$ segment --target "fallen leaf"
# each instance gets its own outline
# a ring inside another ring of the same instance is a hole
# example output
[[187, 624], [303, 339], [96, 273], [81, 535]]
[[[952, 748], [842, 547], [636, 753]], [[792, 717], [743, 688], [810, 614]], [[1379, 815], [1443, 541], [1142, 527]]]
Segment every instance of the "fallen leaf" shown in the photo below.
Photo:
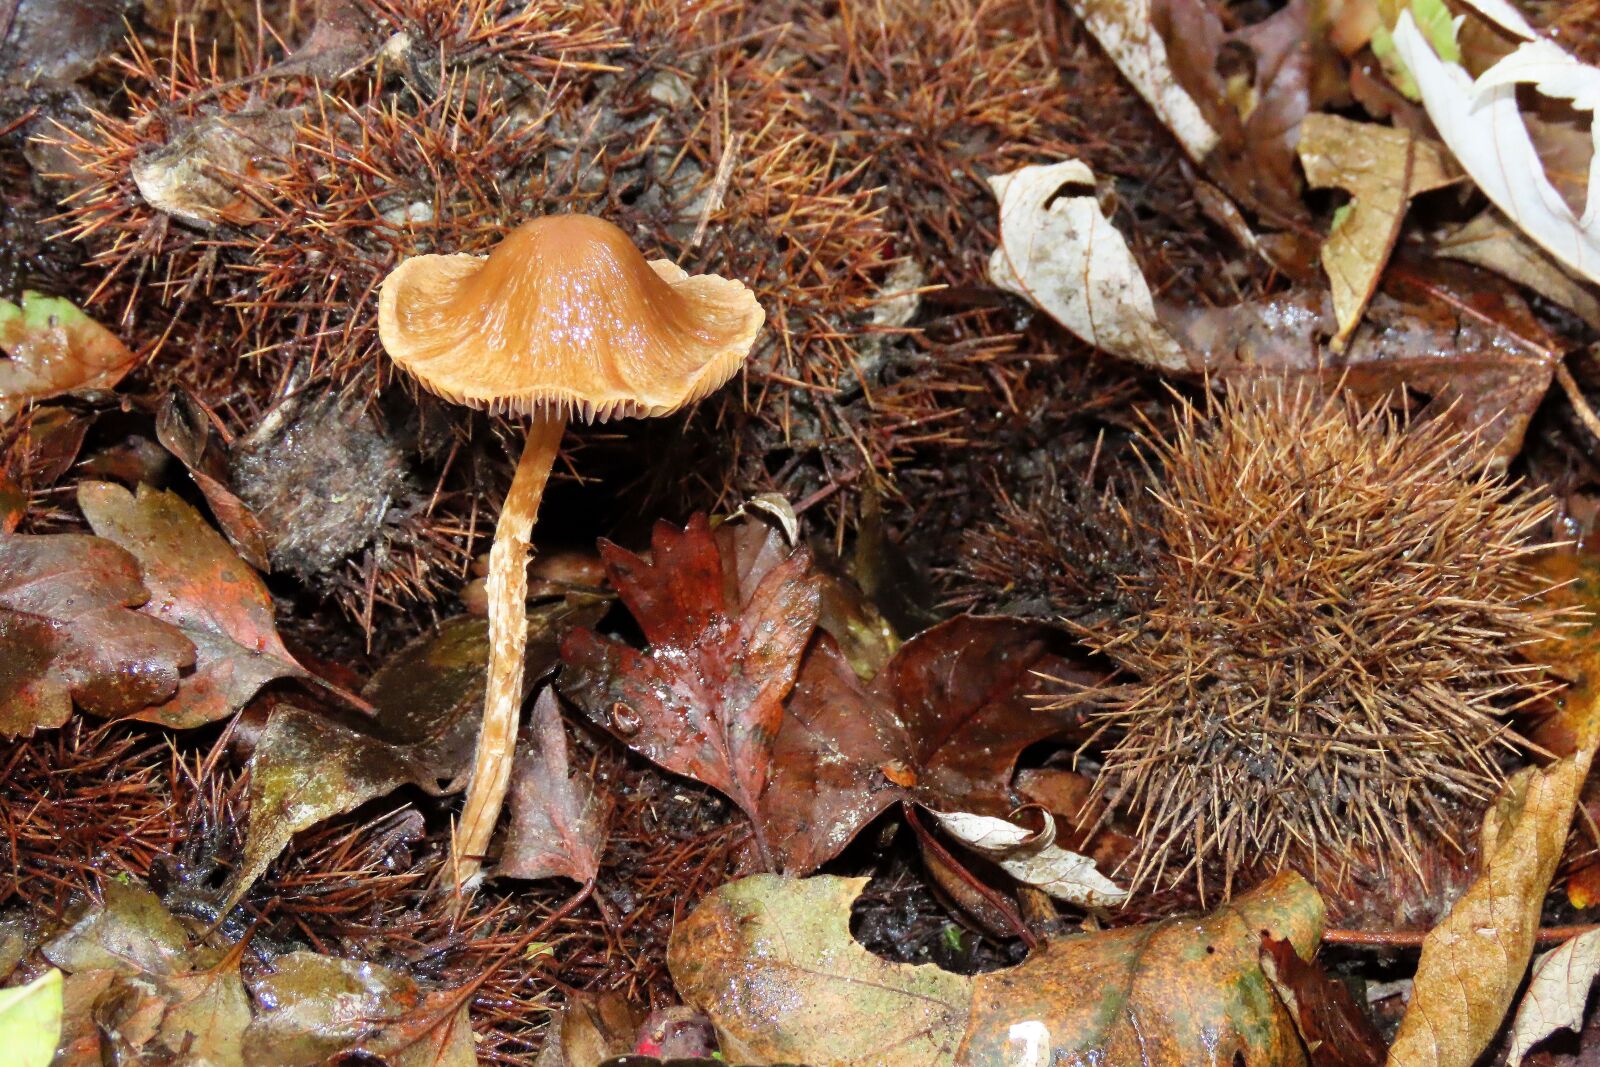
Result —
[[1264, 936], [1261, 947], [1261, 968], [1288, 1009], [1307, 1050], [1311, 1067], [1382, 1067], [1388, 1049], [1374, 1026], [1343, 983], [1332, 979], [1313, 961], [1304, 960], [1288, 941]]
[[941, 826], [964, 845], [991, 860], [1020, 882], [1037, 888], [1057, 899], [1084, 907], [1109, 907], [1125, 901], [1129, 894], [1098, 871], [1094, 860], [1055, 846], [1055, 820], [1044, 812], [1045, 828], [1040, 831], [1030, 831], [999, 818], [958, 812], [948, 813], [934, 812]]
[[[1463, 67], [1440, 54], [1419, 29], [1410, 9], [1402, 10], [1393, 31], [1394, 46], [1415, 80], [1430, 119], [1460, 164], [1494, 205], [1565, 267], [1589, 282], [1600, 282], [1600, 151], [1591, 160], [1587, 201], [1581, 216], [1575, 213], [1552, 182], [1529, 134], [1518, 101], [1518, 86], [1529, 85], [1547, 97], [1568, 100], [1580, 111], [1593, 111], [1600, 103], [1600, 69], [1582, 63], [1545, 38], [1526, 42], [1475, 80]], [[1590, 133], [1600, 145], [1599, 124]]]
[[1320, 255], [1332, 288], [1332, 301], [1339, 327], [1329, 343], [1335, 351], [1343, 351], [1387, 263], [1411, 196], [1447, 185], [1452, 179], [1437, 148], [1403, 128], [1360, 122], [1317, 112], [1302, 120], [1297, 150], [1309, 184], [1314, 188], [1339, 188], [1351, 193], [1352, 200], [1337, 213]]
[[64, 394], [111, 389], [132, 368], [137, 358], [119, 339], [68, 301], [29, 291], [23, 294], [21, 306], [0, 299], [0, 349], [8, 358], [0, 360], [0, 426], [6, 423], [28, 404]]
[[1307, 0], [1293, 0], [1263, 20], [1231, 31], [1225, 29], [1223, 10], [1210, 0], [1155, 0], [1150, 16], [1165, 42], [1176, 81], [1188, 93], [1219, 137], [1215, 149], [1201, 161], [1209, 175], [1236, 201], [1275, 225], [1291, 228], [1306, 217], [1295, 153], [1299, 124], [1309, 109], [1309, 87], [1313, 72], [1311, 5]]
[[1237, 1063], [1289, 1065], [1306, 1063], [1294, 1026], [1257, 962], [1262, 929], [1309, 953], [1321, 937], [1321, 898], [1301, 877], [1287, 871], [1210, 915], [1067, 937], [1051, 942], [1018, 966], [973, 977], [877, 958], [850, 937], [850, 906], [868, 880], [821, 876], [797, 880], [762, 874], [726, 884], [707, 897], [672, 933], [667, 962], [684, 1003], [710, 1017], [729, 1060], [835, 1065], [916, 1063], [925, 1065], [1090, 1063], [1133, 1064]]
[[104, 882], [101, 903], [85, 906], [77, 920], [42, 947], [44, 957], [69, 973], [106, 969], [120, 975], [171, 975], [186, 969], [190, 947], [187, 933], [152, 891], [131, 881], [114, 879]]
[[282, 171], [283, 161], [291, 149], [300, 117], [299, 109], [264, 108], [205, 115], [189, 122], [165, 145], [141, 155], [128, 169], [139, 194], [154, 208], [193, 226], [208, 230], [220, 223], [248, 223], [259, 211], [255, 201], [243, 188], [248, 181], [268, 178]]
[[1195, 101], [1173, 76], [1166, 46], [1153, 25], [1150, 0], [1069, 0], [1069, 6], [1127, 79], [1194, 161], [1204, 161], [1216, 146], [1219, 137]]
[[282, 705], [272, 711], [249, 763], [248, 800], [249, 822], [241, 863], [230, 882], [226, 908], [232, 909], [284, 848], [294, 834], [335, 815], [347, 812], [408, 782], [430, 792], [438, 792], [435, 774], [412, 752], [298, 708]]
[[85, 710], [104, 717], [128, 715], [170, 698], [179, 685], [180, 671], [195, 663], [195, 646], [176, 628], [132, 609], [145, 604], [150, 595], [141, 583], [137, 559], [110, 541], [84, 535], [0, 535], [0, 735], [19, 735], [66, 722], [74, 701]]
[[270, 547], [266, 533], [255, 513], [228, 487], [225, 461], [220, 448], [212, 448], [212, 428], [206, 410], [196, 398], [186, 393], [173, 393], [167, 397], [157, 415], [156, 432], [161, 445], [182, 463], [201, 492], [227, 538], [247, 563], [259, 570], [268, 571]]
[[1506, 1058], [1510, 1067], [1518, 1067], [1531, 1048], [1559, 1029], [1565, 1028], [1576, 1032], [1582, 1027], [1589, 995], [1596, 975], [1600, 973], [1600, 931], [1592, 931], [1569, 940], [1556, 949], [1541, 956], [1535, 964], [1530, 982], [1516, 1013], [1512, 1028], [1511, 1046]]
[[123, 40], [126, 24], [123, 20], [130, 6], [123, 0], [19, 0], [11, 4], [0, 24], [0, 80], [19, 86], [32, 86], [40, 83], [71, 82], [88, 73], [102, 56]]
[[1436, 245], [1436, 254], [1474, 264], [1497, 273], [1571, 310], [1592, 328], [1600, 329], [1600, 299], [1572, 278], [1541, 250], [1533, 246], [1494, 209], [1490, 207], [1442, 238]]
[[652, 536], [653, 558], [649, 561], [606, 542], [600, 547], [613, 582], [651, 645], [648, 654], [587, 630], [576, 630], [563, 641], [562, 691], [595, 723], [664, 768], [708, 784], [731, 798], [752, 820], [759, 851], [768, 852], [759, 802], [766, 785], [772, 746], [783, 718], [783, 701], [794, 684], [800, 661], [819, 616], [819, 592], [809, 573], [809, 551], [798, 546], [742, 596], [735, 575], [728, 574], [703, 514], [681, 531], [661, 522]]
[[509, 835], [493, 875], [534, 880], [563, 875], [585, 885], [591, 883], [598, 873], [610, 803], [609, 796], [597, 792], [594, 782], [581, 768], [574, 772], [569, 767], [567, 736], [554, 691], [546, 687], [534, 704], [531, 742], [519, 746], [512, 777], [510, 803], [512, 819]]
[[1290, 941], [1300, 953], [1310, 954], [1321, 939], [1324, 909], [1315, 889], [1294, 872], [1284, 872], [1201, 919], [1177, 919], [1054, 940], [1017, 967], [976, 976], [970, 1022], [958, 1056], [960, 1063], [1269, 1064], [1285, 1067], [1306, 1062], [1294, 1024], [1259, 968], [1261, 932]]
[[245, 1067], [314, 1067], [341, 1053], [358, 1051], [368, 1042], [378, 1038], [389, 1023], [405, 1018], [419, 1006], [423, 995], [413, 980], [400, 972], [373, 963], [330, 957], [307, 951], [293, 951], [277, 958], [272, 971], [255, 977], [248, 985], [261, 1009], [244, 1033]]
[[1169, 308], [1164, 316], [1209, 374], [1219, 379], [1251, 381], [1267, 373], [1343, 386], [1366, 404], [1388, 402], [1410, 393], [1431, 398], [1418, 417], [1446, 419], [1462, 430], [1476, 431], [1491, 462], [1506, 463], [1518, 454], [1528, 423], [1548, 389], [1562, 346], [1543, 326], [1513, 288], [1492, 275], [1457, 264], [1396, 256], [1344, 353], [1328, 354], [1325, 341], [1338, 330], [1327, 293], [1296, 289], [1225, 308]]
[[13, 1067], [49, 1067], [54, 1058], [62, 1027], [62, 972], [53, 968], [26, 985], [0, 990], [0, 1049], [4, 1049]]
[[935, 626], [905, 643], [869, 686], [861, 681], [828, 635], [820, 636], [805, 660], [774, 748], [773, 770], [763, 803], [770, 836], [784, 871], [807, 873], [838, 854], [863, 827], [896, 802], [910, 799], [936, 810], [959, 808], [983, 814], [1005, 814], [1011, 807], [1008, 791], [1012, 770], [1023, 749], [1047, 738], [1069, 736], [1080, 721], [1075, 714], [1039, 709], [1029, 697], [1038, 690], [1037, 672], [1088, 682], [1089, 676], [1063, 657], [1067, 642], [1050, 627], [1021, 620], [964, 615]]
[[594, 1067], [616, 1056], [627, 1055], [633, 1051], [636, 1034], [647, 1013], [645, 1009], [634, 1004], [621, 992], [604, 991], [597, 994], [575, 992], [568, 997], [565, 1005], [547, 1029], [545, 1043], [535, 1067]]
[[193, 641], [198, 653], [194, 673], [184, 676], [173, 699], [134, 717], [180, 728], [199, 726], [238, 711], [265, 683], [281, 677], [310, 677], [284, 647], [276, 631], [271, 598], [259, 577], [196, 511], [174, 494], [141, 485], [136, 495], [113, 483], [85, 481], [78, 485], [79, 506], [96, 533], [122, 546], [138, 558], [151, 599], [144, 612], [174, 626]]
[[1593, 755], [1593, 746], [1543, 768], [1529, 767], [1509, 779], [1486, 819], [1481, 848], [1483, 871], [1446, 917], [1425, 939], [1410, 1002], [1390, 1052], [1389, 1063], [1398, 1067], [1465, 1067], [1475, 1062], [1497, 1032], [1523, 978], [1532, 953], [1544, 898], [1562, 853], [1580, 789]]
[[916, 1064], [934, 1067], [956, 1063], [956, 1048], [967, 1025], [973, 980], [929, 965], [897, 964], [878, 958], [852, 939], [848, 928], [851, 904], [868, 880], [821, 876], [800, 880], [760, 874], [723, 885], [702, 901], [671, 933], [667, 964], [684, 1003], [708, 1015], [717, 1029], [723, 1055], [733, 1062], [783, 1062], [825, 1065]]
[[1032, 303], [1085, 342], [1140, 365], [1169, 372], [1185, 371], [1191, 364], [1184, 350], [1158, 321], [1149, 286], [1121, 235], [1105, 216], [1094, 195], [1060, 195], [1064, 186], [1094, 185], [1094, 174], [1083, 162], [1069, 160], [1051, 165], [1034, 165], [988, 179], [999, 205], [999, 242], [988, 263], [989, 278], [995, 285]]
[[176, 1063], [184, 1067], [235, 1067], [242, 1062], [244, 1036], [252, 1017], [251, 1004], [240, 974], [238, 957], [231, 954], [199, 971], [163, 979], [158, 987], [168, 1004], [156, 1038], [157, 1044], [178, 1057]]
[[[439, 777], [453, 779], [448, 793], [464, 786], [480, 727], [490, 646], [487, 620], [465, 615], [448, 619], [397, 651], [374, 673], [360, 694], [375, 710], [367, 728], [381, 741], [405, 748]], [[595, 625], [611, 603], [605, 597], [587, 594], [532, 607], [528, 612], [529, 634], [524, 657], [524, 685], [528, 692], [559, 663], [561, 638], [574, 627]]]

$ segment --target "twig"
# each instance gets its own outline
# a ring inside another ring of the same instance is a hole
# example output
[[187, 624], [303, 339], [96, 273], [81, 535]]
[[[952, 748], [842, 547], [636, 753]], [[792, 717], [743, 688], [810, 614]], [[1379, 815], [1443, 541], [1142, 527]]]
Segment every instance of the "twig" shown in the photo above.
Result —
[[1555, 367], [1556, 378], [1583, 424], [1596, 439], [1600, 441], [1600, 418], [1589, 404], [1564, 362], [1558, 362]]
[[[1368, 947], [1411, 948], [1422, 946], [1430, 930], [1405, 930], [1373, 931], [1338, 929], [1330, 929], [1323, 932], [1322, 943]], [[1536, 943], [1542, 945], [1558, 944], [1600, 929], [1600, 924], [1577, 925], [1542, 928], [1536, 934]]]

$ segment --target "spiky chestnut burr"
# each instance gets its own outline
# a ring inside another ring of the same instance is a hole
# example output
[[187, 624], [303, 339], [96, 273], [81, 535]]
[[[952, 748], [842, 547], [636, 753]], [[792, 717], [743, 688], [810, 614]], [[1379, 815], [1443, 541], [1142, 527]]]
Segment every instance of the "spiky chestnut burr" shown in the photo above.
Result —
[[1277, 384], [1242, 389], [1198, 412], [1187, 405], [1171, 434], [1147, 440], [1154, 485], [1157, 554], [1148, 573], [1127, 578], [1141, 613], [1080, 631], [1086, 644], [1118, 665], [1130, 680], [1085, 695], [1105, 746], [1096, 791], [1133, 822], [1144, 846], [1129, 876], [1135, 884], [1161, 886], [1194, 877], [1202, 891], [1220, 873], [1224, 895], [1242, 870], [1298, 862], [1321, 874], [1343, 874], [1357, 846], [1386, 864], [1404, 861], [1420, 833], [1453, 842], [1462, 814], [1485, 801], [1502, 775], [1497, 756], [1517, 742], [1503, 716], [1549, 692], [1545, 670], [1518, 654], [1562, 624], [1562, 614], [1537, 600], [1547, 586], [1530, 568], [1535, 532], [1550, 515], [1550, 502], [1480, 468], [1471, 439], [1438, 423], [1406, 424], [1392, 414]]

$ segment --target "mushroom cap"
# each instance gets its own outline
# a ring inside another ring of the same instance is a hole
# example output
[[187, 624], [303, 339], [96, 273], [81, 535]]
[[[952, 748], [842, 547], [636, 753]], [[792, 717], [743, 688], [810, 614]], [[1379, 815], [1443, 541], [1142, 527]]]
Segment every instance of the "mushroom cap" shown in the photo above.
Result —
[[585, 421], [668, 414], [714, 391], [741, 367], [766, 316], [752, 293], [740, 282], [713, 275], [690, 276], [668, 260], [647, 261], [618, 226], [591, 215], [554, 215], [531, 220], [512, 230], [486, 257], [467, 254], [414, 256], [402, 262], [382, 282], [379, 303], [379, 338], [391, 358], [429, 390], [455, 402], [499, 412], [560, 415]]

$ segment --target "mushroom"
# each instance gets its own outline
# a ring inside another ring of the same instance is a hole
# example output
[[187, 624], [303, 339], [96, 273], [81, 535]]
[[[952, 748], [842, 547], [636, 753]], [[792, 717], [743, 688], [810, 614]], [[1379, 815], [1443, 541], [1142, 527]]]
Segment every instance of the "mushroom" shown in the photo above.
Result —
[[496, 524], [487, 581], [491, 650], [483, 723], [454, 847], [457, 886], [473, 888], [508, 786], [522, 689], [523, 657], [527, 639], [526, 576], [531, 531], [567, 422], [667, 415], [709, 394], [741, 367], [766, 316], [751, 292], [740, 282], [713, 275], [690, 276], [668, 260], [647, 261], [618, 227], [594, 216], [558, 215], [534, 219], [514, 229], [485, 257], [466, 254], [416, 256], [403, 261], [382, 282], [379, 304], [379, 337], [390, 358], [428, 390], [459, 404], [531, 418], [524, 449]]

